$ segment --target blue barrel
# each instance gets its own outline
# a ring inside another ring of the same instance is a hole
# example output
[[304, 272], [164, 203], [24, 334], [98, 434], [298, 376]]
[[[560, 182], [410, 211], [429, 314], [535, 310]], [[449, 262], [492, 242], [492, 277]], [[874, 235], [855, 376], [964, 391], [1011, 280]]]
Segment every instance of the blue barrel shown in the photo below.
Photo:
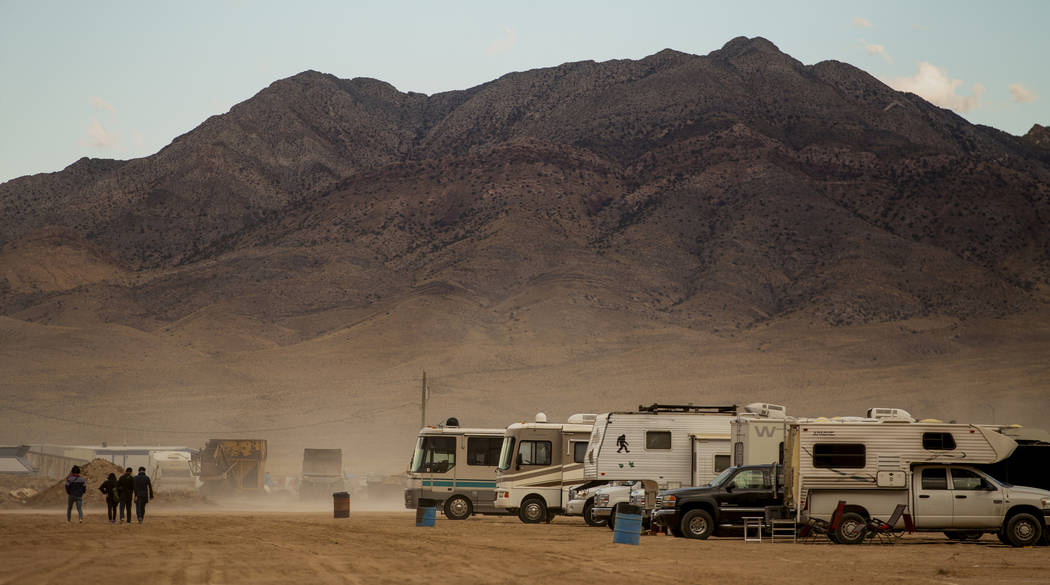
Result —
[[642, 529], [642, 511], [640, 507], [624, 503], [618, 503], [615, 508], [614, 531], [613, 543], [638, 545], [640, 541], [640, 536]]
[[435, 526], [436, 520], [436, 502], [431, 499], [419, 498], [416, 510], [416, 526], [431, 527]]

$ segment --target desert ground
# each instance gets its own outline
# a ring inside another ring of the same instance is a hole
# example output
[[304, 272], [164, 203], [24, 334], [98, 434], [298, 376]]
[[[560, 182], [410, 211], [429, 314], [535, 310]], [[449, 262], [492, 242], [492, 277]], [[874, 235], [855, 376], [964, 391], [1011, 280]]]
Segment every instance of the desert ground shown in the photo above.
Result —
[[144, 525], [110, 525], [101, 509], [89, 509], [84, 523], [67, 524], [61, 510], [0, 513], [0, 585], [125, 582], [162, 584], [283, 584], [430, 583], [436, 580], [453, 583], [641, 583], [650, 582], [731, 584], [790, 583], [813, 585], [860, 581], [954, 585], [995, 582], [1016, 585], [1045, 583], [1050, 565], [1050, 548], [1013, 549], [988, 536], [975, 543], [951, 543], [940, 535], [907, 535], [895, 545], [841, 546], [828, 543], [748, 542], [733, 537], [694, 541], [666, 536], [643, 536], [639, 546], [613, 544], [609, 529], [588, 527], [578, 518], [558, 518], [550, 525], [525, 525], [509, 517], [475, 517], [459, 523], [438, 518], [436, 527], [416, 527], [411, 511], [365, 512], [352, 510], [349, 519], [335, 519], [323, 512], [181, 510], [162, 507], [148, 514]]

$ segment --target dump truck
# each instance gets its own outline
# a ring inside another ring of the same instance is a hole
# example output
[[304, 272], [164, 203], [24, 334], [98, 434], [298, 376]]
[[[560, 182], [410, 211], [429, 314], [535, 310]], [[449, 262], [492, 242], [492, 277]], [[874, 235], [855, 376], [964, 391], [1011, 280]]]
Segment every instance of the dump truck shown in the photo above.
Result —
[[307, 500], [329, 498], [332, 493], [345, 491], [345, 485], [342, 468], [342, 454], [341, 449], [319, 449], [305, 448], [303, 455], [302, 475], [300, 486], [300, 499]]
[[258, 439], [210, 439], [197, 455], [194, 466], [202, 483], [201, 490], [208, 493], [256, 492], [262, 489], [264, 484], [265, 466], [267, 455], [267, 441]]

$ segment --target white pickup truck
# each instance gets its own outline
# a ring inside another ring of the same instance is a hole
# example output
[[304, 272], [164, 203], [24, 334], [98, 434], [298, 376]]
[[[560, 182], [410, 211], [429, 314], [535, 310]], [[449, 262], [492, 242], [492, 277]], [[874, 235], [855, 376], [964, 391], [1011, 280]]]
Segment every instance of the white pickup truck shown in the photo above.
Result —
[[[899, 486], [874, 489], [853, 489], [813, 487], [809, 489], [808, 512], [805, 516], [830, 520], [838, 501], [846, 501], [844, 513], [834, 537], [837, 542], [847, 544], [861, 543], [866, 535], [867, 520], [872, 517], [887, 520], [898, 504], [905, 504], [917, 531], [943, 532], [950, 538], [963, 539], [977, 537], [985, 533], [995, 533], [1003, 543], [1015, 546], [1030, 546], [1043, 542], [1050, 522], [1050, 491], [1004, 483], [971, 466], [940, 464], [920, 464], [912, 467], [910, 481], [900, 478]], [[896, 524], [899, 529], [905, 528], [903, 518]]]

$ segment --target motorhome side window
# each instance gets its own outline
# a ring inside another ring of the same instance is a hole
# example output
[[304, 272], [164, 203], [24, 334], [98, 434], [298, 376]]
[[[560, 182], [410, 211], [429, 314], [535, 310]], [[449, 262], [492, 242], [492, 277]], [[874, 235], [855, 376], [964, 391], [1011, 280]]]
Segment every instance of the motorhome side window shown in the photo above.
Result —
[[813, 466], [819, 468], [864, 468], [866, 464], [866, 452], [864, 444], [841, 443], [816, 443], [813, 449]]
[[588, 443], [580, 441], [576, 442], [572, 442], [573, 461], [576, 463], [584, 463]]
[[438, 473], [445, 473], [455, 466], [456, 447], [457, 437], [422, 437], [418, 449], [418, 454], [412, 472]]
[[647, 431], [645, 436], [646, 448], [648, 450], [652, 450], [671, 449], [671, 431]]
[[518, 455], [520, 459], [520, 463], [524, 465], [551, 465], [551, 441], [526, 441], [524, 440], [519, 443]]
[[921, 483], [923, 490], [947, 490], [947, 468], [928, 468], [922, 470]]
[[952, 450], [956, 449], [956, 443], [951, 433], [943, 432], [927, 432], [922, 434], [923, 448], [927, 450]]
[[467, 442], [467, 465], [494, 467], [499, 464], [501, 445], [502, 447], [503, 437], [468, 437]]

